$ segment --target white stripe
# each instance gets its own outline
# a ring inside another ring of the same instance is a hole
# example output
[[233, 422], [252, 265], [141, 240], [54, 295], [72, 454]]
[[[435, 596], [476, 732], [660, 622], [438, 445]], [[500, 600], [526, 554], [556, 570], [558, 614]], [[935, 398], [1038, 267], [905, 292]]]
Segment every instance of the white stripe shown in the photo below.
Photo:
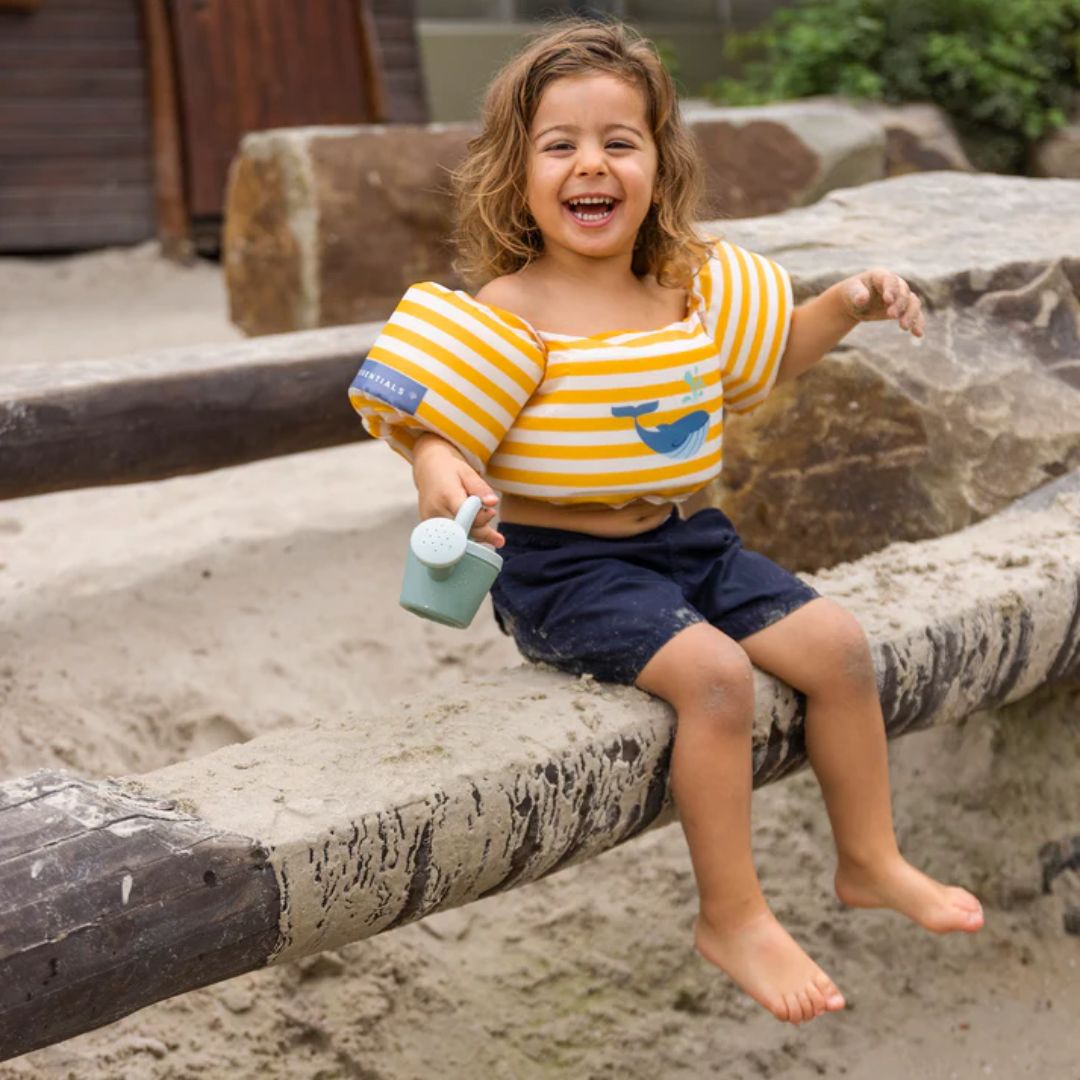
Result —
[[[569, 348], [552, 350], [549, 354], [549, 366], [586, 364], [595, 361], [619, 361], [627, 358], [627, 342], [620, 339], [612, 339], [600, 344], [574, 344]], [[646, 344], [633, 343], [632, 358], [668, 357], [701, 349], [704, 344], [701, 333], [692, 326], [688, 331], [676, 334], [669, 332], [664, 339]], [[637, 338], [651, 336], [662, 331], [639, 331], [630, 337]]]
[[[448, 295], [454, 295], [460, 298], [470, 307], [476, 309], [477, 314], [472, 316], [468, 325], [472, 326], [474, 319], [476, 326], [495, 347], [501, 346], [500, 351], [505, 351], [507, 344], [504, 339], [484, 325], [478, 318], [481, 313], [488, 318], [497, 322], [513, 335], [520, 344], [522, 363], [542, 371], [529, 355], [536, 352], [543, 356], [545, 350], [541, 341], [529, 330], [521, 329], [509, 322], [497, 312], [462, 290], [450, 290], [440, 286], [440, 291]], [[458, 320], [463, 316], [460, 309], [449, 305]]]
[[624, 429], [605, 431], [566, 432], [560, 431], [538, 431], [512, 428], [505, 437], [507, 442], [512, 441], [532, 445], [580, 446], [584, 448], [588, 446], [642, 445], [633, 426]]
[[739, 266], [730, 244], [723, 242], [730, 279], [731, 302], [729, 306], [728, 322], [724, 328], [718, 326], [724, 288], [724, 266], [717, 266], [715, 276], [713, 321], [722, 337], [719, 343], [719, 363], [722, 372], [728, 365], [729, 355], [733, 345], [738, 325], [738, 316], [743, 303], [743, 290]]
[[[521, 343], [516, 351], [505, 339], [487, 326], [475, 314], [467, 314], [450, 302], [414, 287], [407, 292], [406, 298], [434, 313], [440, 315], [480, 339], [494, 351], [513, 363], [534, 382], [539, 381], [544, 369], [531, 355], [540, 350], [536, 341], [529, 335], [508, 324], [495, 313], [490, 311], [484, 312], [491, 318], [497, 321]], [[430, 324], [425, 323], [417, 332], [434, 337], [437, 332], [444, 341], [447, 335]], [[466, 351], [470, 357], [474, 355], [463, 343], [455, 339], [455, 352]], [[458, 292], [467, 302], [475, 304], [466, 294]], [[400, 318], [412, 320], [416, 317], [401, 313]], [[453, 295], [450, 290], [444, 290], [445, 295]], [[397, 321], [396, 317], [392, 316], [392, 321]]]
[[[767, 266], [762, 265], [761, 257], [750, 253], [752, 268], [754, 261], [761, 265], [766, 281], [766, 293], [762, 298], [755, 284], [754, 293], [755, 306], [748, 321], [744, 350], [747, 354], [737, 370], [739, 374], [734, 373], [728, 378], [729, 394], [736, 395], [754, 385], [762, 377], [767, 363], [770, 335], [764, 334], [758, 356], [749, 357], [749, 351], [760, 321], [775, 323], [777, 310], [776, 283]], [[748, 409], [751, 403], [761, 401], [770, 388], [764, 385], [759, 392], [739, 404], [739, 408]]]
[[[494, 435], [486, 428], [477, 423], [468, 415], [433, 390], [429, 390], [424, 402], [467, 432], [485, 446], [488, 454], [492, 452], [501, 440], [501, 436]], [[452, 440], [448, 434], [446, 437]]]
[[[732, 331], [741, 321], [745, 327], [739, 353], [736, 359], [731, 372], [727, 377], [729, 387], [740, 385], [745, 377], [746, 370], [754, 361], [750, 353], [756, 327], [756, 316], [760, 309], [760, 292], [755, 276], [753, 260], [749, 252], [740, 249], [746, 260], [746, 292], [738, 298], [740, 306], [732, 305]], [[728, 366], [724, 362], [722, 370]]]
[[[675, 383], [686, 387], [685, 393], [689, 394], [692, 390], [683, 377], [684, 373], [695, 374], [703, 380], [712, 365], [703, 361], [684, 367], [675, 367], [668, 371], [655, 370], [635, 373], [631, 375], [618, 374], [585, 375], [570, 373], [564, 376], [550, 377], [544, 381], [541, 397], [550, 393], [564, 390], [609, 392], [614, 391], [635, 391], [642, 401], [655, 400], [661, 391], [668, 396], [673, 396], [673, 391], [666, 389]], [[628, 405], [633, 402], [621, 402]]]
[[[694, 401], [686, 402], [682, 400], [685, 395], [670, 395], [651, 397], [643, 394], [639, 401], [570, 403], [562, 402], [546, 402], [541, 398], [531, 402], [528, 408], [528, 418], [547, 419], [620, 420], [611, 416], [611, 407], [630, 407], [653, 401], [658, 401], [658, 408], [638, 417], [645, 427], [652, 426], [655, 414], [670, 412], [684, 414], [700, 408], [713, 414], [718, 413], [722, 398], [721, 386], [717, 383], [703, 392], [703, 396]], [[632, 418], [622, 418], [620, 422], [633, 426]]]
[[[377, 362], [384, 362], [393, 367], [393, 353], [417, 364], [461, 393], [489, 416], [504, 430], [511, 424], [516, 417], [478, 388], [475, 384], [446, 365], [408, 343], [395, 339], [388, 339], [382, 346], [388, 354], [385, 361], [375, 357]], [[438, 392], [430, 385], [424, 400], [430, 402]], [[527, 399], [518, 387], [518, 393], [513, 398], [520, 405]], [[445, 400], [440, 395], [438, 400]]]
[[[395, 324], [444, 349], [453, 355], [467, 371], [476, 371], [502, 390], [521, 405], [527, 400], [528, 392], [478, 353], [470, 350], [457, 339], [414, 316], [398, 313], [392, 319]], [[442, 360], [398, 338], [387, 336], [385, 341], [375, 343], [391, 351], [395, 351], [443, 377], [450, 370]], [[454, 386], [462, 384], [462, 376], [455, 376]], [[470, 391], [474, 384], [467, 381]]]
[[[533, 484], [490, 477], [490, 482], [500, 491], [537, 498], [549, 498], [555, 501], [572, 496], [577, 501], [587, 501], [592, 498], [621, 494], [626, 495], [628, 502], [651, 494], [656, 485], [626, 484], [610, 484], [603, 487], [590, 487], [570, 488], [563, 486]], [[718, 463], [708, 469], [660, 482], [662, 487], [691, 487], [696, 484], [702, 486], [721, 472]]]

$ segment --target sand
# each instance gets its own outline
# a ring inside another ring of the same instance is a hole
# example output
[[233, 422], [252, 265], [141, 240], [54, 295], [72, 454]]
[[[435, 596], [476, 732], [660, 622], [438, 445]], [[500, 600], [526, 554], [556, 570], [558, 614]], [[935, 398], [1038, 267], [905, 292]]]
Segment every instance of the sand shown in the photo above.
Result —
[[[694, 954], [689, 943], [696, 894], [679, 826], [653, 831], [593, 861], [527, 887], [372, 939], [162, 1002], [101, 1030], [0, 1066], [0, 1078], [350, 1078], [576, 1078], [817, 1077], [1080, 1077], [1080, 940], [1063, 934], [1059, 901], [1041, 894], [1037, 850], [1043, 842], [1080, 832], [1080, 687], [1035, 696], [952, 730], [908, 736], [891, 747], [897, 822], [903, 848], [916, 863], [974, 888], [987, 905], [987, 928], [975, 937], [934, 938], [891, 914], [843, 910], [831, 892], [832, 859], [826, 819], [812, 777], [805, 773], [756, 793], [754, 838], [763, 885], [783, 921], [843, 988], [851, 1008], [796, 1030], [776, 1022]], [[410, 686], [453, 691], [464, 672], [485, 673], [520, 662], [486, 610], [465, 633], [437, 627], [396, 608], [397, 574], [416, 509], [407, 467], [382, 446], [362, 444], [152, 484], [65, 493], [0, 503], [0, 779], [60, 765], [90, 777], [143, 772], [318, 716], [363, 716], [409, 694]], [[167, 345], [234, 340], [215, 266], [173, 267], [146, 247], [63, 260], [0, 260], [0, 295], [20, 297], [18, 309], [0, 314], [1, 363], [71, 362]], [[475, 715], [478, 731], [500, 722], [496, 709]]]

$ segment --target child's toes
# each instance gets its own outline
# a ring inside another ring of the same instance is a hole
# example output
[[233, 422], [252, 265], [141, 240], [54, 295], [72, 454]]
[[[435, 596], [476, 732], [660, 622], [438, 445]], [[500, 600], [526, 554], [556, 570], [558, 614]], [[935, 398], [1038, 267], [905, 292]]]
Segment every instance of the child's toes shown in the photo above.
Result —
[[778, 996], [776, 997], [769, 997], [760, 1002], [779, 1020], [785, 1022], [789, 1021], [790, 1013], [790, 1009], [784, 996]]
[[965, 890], [958, 887], [950, 887], [949, 893], [951, 902], [956, 910], [960, 913], [961, 929], [972, 932], [981, 928], [984, 923], [984, 914], [981, 904], [975, 896]]
[[845, 999], [831, 979], [823, 973], [815, 978], [814, 982], [824, 997], [826, 1010], [835, 1011], [845, 1008]]
[[813, 1015], [816, 1017], [822, 1015], [826, 1010], [825, 996], [818, 986], [812, 982], [808, 986], [806, 990], [807, 995], [813, 1008]]
[[791, 992], [784, 995], [784, 998], [788, 1014], [787, 1018], [789, 1023], [798, 1024], [803, 1021], [802, 1008], [796, 993]]

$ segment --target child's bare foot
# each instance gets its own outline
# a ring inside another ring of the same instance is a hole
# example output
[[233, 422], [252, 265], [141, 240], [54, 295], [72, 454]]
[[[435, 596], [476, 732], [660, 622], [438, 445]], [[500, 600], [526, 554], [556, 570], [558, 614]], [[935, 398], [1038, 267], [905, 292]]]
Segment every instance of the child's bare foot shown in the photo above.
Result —
[[701, 914], [694, 922], [694, 946], [703, 957], [722, 969], [747, 993], [781, 1020], [797, 1024], [814, 1018], [827, 1011], [837, 1011], [844, 1007], [844, 999], [833, 982], [810, 958], [780, 924], [767, 908], [735, 928], [718, 929]]
[[843, 903], [853, 906], [871, 908], [885, 907], [898, 911], [930, 931], [942, 934], [954, 931], [975, 932], [983, 926], [984, 918], [981, 905], [975, 896], [961, 888], [940, 883], [915, 868], [898, 853], [872, 866], [861, 866], [841, 861], [835, 880], [837, 894]]

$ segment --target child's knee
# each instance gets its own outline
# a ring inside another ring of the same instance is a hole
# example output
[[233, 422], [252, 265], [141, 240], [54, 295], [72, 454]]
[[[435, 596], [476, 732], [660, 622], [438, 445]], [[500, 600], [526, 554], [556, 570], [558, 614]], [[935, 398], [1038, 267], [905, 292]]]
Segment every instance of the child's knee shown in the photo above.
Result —
[[832, 605], [827, 633], [822, 635], [821, 646], [826, 653], [826, 663], [822, 665], [823, 671], [828, 672], [831, 680], [841, 684], [844, 689], [861, 693], [876, 692], [876, 673], [870, 648], [864, 630], [854, 616], [839, 606]]
[[735, 642], [727, 641], [697, 671], [688, 674], [686, 690], [678, 711], [680, 720], [685, 718], [706, 723], [729, 734], [744, 734], [753, 724], [753, 668], [748, 656]]

